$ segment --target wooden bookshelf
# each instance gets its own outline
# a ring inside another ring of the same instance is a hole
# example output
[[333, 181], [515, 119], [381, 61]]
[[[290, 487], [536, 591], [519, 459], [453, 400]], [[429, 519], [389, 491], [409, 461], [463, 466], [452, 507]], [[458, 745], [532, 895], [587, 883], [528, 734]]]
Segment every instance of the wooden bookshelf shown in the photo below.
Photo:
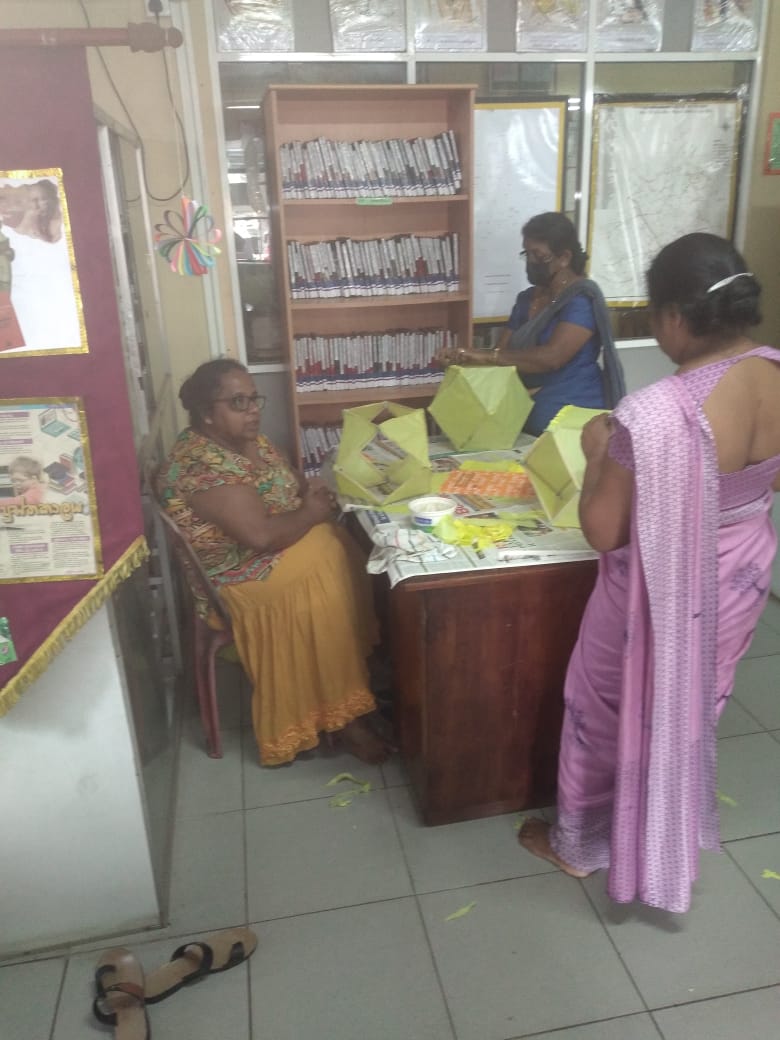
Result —
[[[473, 119], [474, 87], [459, 85], [282, 85], [268, 87], [263, 103], [266, 126], [267, 170], [272, 203], [272, 238], [289, 372], [291, 414], [296, 432], [303, 425], [339, 423], [342, 409], [372, 401], [395, 400], [421, 407], [430, 402], [437, 386], [431, 384], [367, 387], [299, 392], [296, 386], [294, 344], [297, 335], [344, 336], [356, 333], [379, 333], [402, 329], [444, 328], [456, 336], [460, 345], [470, 345], [472, 325]], [[372, 205], [359, 198], [285, 198], [282, 189], [281, 145], [323, 138], [330, 141], [380, 141], [434, 137], [449, 129], [455, 135], [462, 182], [456, 194], [392, 197], [388, 204]], [[292, 299], [287, 243], [390, 238], [401, 235], [440, 236], [457, 233], [459, 282], [456, 291], [322, 298]]]

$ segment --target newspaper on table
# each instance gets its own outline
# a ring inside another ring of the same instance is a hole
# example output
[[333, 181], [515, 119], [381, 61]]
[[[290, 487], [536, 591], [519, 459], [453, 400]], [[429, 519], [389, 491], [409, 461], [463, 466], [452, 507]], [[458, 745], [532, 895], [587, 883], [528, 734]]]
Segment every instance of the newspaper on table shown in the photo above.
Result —
[[416, 0], [415, 47], [418, 51], [485, 51], [487, 47], [486, 12], [486, 0]]
[[516, 24], [516, 51], [521, 52], [580, 52], [586, 49], [588, 23], [588, 1], [583, 0], [518, 0]]
[[405, 0], [328, 0], [334, 52], [364, 51], [381, 52], [406, 50], [405, 10]]

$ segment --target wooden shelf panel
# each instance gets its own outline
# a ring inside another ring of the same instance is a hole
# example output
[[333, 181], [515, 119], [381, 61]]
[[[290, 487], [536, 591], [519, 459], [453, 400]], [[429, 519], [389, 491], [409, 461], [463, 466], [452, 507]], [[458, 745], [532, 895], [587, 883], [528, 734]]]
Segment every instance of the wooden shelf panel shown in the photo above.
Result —
[[366, 209], [385, 209], [391, 206], [417, 206], [432, 203], [469, 203], [470, 195], [460, 194], [454, 195], [398, 196], [387, 196], [391, 200], [389, 205], [385, 203], [377, 204], [372, 198], [366, 199], [360, 197], [340, 198], [312, 198], [300, 199], [284, 198], [280, 200], [280, 205], [287, 209], [300, 207], [304, 208], [316, 208], [333, 206]]
[[297, 397], [299, 411], [303, 414], [308, 406], [328, 405], [346, 407], [383, 400], [387, 398], [394, 400], [406, 400], [410, 398], [423, 398], [432, 399], [440, 384], [429, 384], [423, 384], [371, 387], [362, 387], [351, 390], [328, 390], [299, 393]]
[[[470, 344], [471, 330], [472, 253], [473, 113], [475, 88], [467, 85], [299, 85], [269, 86], [263, 101], [274, 248], [281, 311], [283, 316], [288, 358], [293, 356], [295, 335], [345, 335], [407, 329], [443, 328], [457, 335], [459, 343]], [[354, 141], [433, 136], [450, 129], [455, 135], [463, 180], [459, 195], [390, 197], [389, 203], [377, 205], [360, 197], [280, 199], [281, 179], [280, 146], [286, 142], [318, 139]], [[388, 238], [398, 234], [441, 235], [456, 232], [459, 238], [459, 290], [454, 292], [291, 300], [286, 244], [292, 240], [314, 242], [341, 238]], [[438, 384], [299, 392], [294, 383], [294, 364], [290, 364], [290, 394], [295, 425], [317, 425], [341, 422], [343, 408], [385, 400], [401, 401], [413, 407], [425, 407], [434, 397]]]
[[463, 292], [419, 294], [413, 293], [395, 296], [352, 297], [324, 299], [290, 300], [290, 308], [292, 312], [300, 312], [318, 310], [374, 308], [415, 306], [446, 303], [468, 302], [470, 294]]

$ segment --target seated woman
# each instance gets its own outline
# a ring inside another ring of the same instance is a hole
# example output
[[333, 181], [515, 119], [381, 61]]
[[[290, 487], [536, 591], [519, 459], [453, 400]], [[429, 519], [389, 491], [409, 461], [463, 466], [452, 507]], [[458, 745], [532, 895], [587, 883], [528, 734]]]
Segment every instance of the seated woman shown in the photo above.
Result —
[[[457, 349], [440, 359], [445, 363], [514, 366], [533, 396], [534, 405], [524, 427], [526, 432], [539, 436], [562, 407], [569, 404], [592, 408], [612, 407], [625, 393], [622, 369], [616, 352], [606, 303], [598, 286], [584, 276], [586, 256], [578, 240], [575, 227], [563, 213], [549, 212], [532, 217], [522, 228], [523, 246], [529, 288], [519, 293], [507, 324], [493, 350]], [[599, 365], [599, 354], [603, 356], [604, 372]]]
[[238, 654], [253, 684], [253, 724], [263, 765], [290, 762], [299, 752], [317, 746], [320, 733], [339, 731], [347, 748], [363, 761], [378, 762], [386, 757], [388, 748], [361, 717], [376, 709], [369, 687], [366, 660], [377, 637], [369, 580], [359, 550], [344, 530], [334, 523], [334, 500], [322, 481], [306, 479], [290, 467], [277, 449], [259, 431], [263, 401], [245, 367], [232, 359], [219, 359], [202, 364], [183, 384], [179, 395], [192, 423], [179, 436], [158, 479], [158, 493], [167, 511], [189, 540], [229, 610]]

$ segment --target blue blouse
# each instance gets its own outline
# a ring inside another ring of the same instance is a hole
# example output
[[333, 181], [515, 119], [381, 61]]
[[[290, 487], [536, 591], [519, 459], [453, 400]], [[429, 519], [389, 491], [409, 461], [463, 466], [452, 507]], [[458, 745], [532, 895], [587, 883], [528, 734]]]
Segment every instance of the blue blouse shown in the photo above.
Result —
[[[537, 337], [537, 344], [541, 346], [549, 341], [558, 323], [567, 322], [589, 329], [593, 334], [566, 365], [554, 372], [521, 375], [527, 388], [540, 388], [533, 398], [534, 405], [524, 427], [524, 431], [538, 436], [562, 407], [568, 404], [591, 408], [605, 408], [605, 401], [601, 369], [597, 362], [602, 343], [597, 330], [592, 300], [586, 295], [576, 295], [554, 316]], [[514, 332], [529, 320], [533, 289], [529, 288], [518, 294], [507, 325]]]

